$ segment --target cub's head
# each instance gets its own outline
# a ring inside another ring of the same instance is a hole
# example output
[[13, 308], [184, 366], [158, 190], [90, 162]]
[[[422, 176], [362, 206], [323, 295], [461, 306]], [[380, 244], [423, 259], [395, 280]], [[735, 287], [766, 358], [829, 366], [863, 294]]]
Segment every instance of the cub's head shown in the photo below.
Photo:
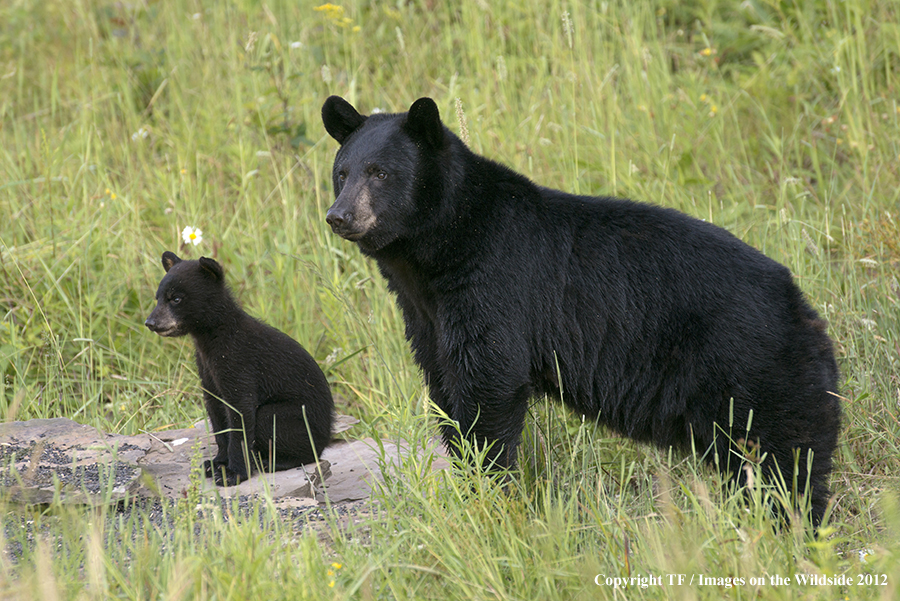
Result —
[[162, 254], [162, 264], [166, 272], [158, 287], [156, 295], [157, 305], [146, 320], [145, 325], [152, 331], [162, 336], [172, 337], [198, 333], [222, 317], [222, 306], [230, 297], [224, 282], [224, 274], [221, 265], [213, 259], [202, 257], [197, 261], [184, 261], [171, 252], [167, 251]]
[[341, 97], [330, 96], [322, 107], [323, 122], [327, 131], [341, 146], [336, 156], [333, 168], [333, 181], [336, 199], [326, 214], [326, 220], [336, 234], [358, 243], [364, 251], [375, 252], [396, 240], [412, 234], [417, 223], [429, 217], [439, 199], [433, 197], [441, 191], [439, 163], [453, 136], [441, 123], [438, 108], [430, 98], [421, 98], [412, 105], [408, 113], [363, 115]]

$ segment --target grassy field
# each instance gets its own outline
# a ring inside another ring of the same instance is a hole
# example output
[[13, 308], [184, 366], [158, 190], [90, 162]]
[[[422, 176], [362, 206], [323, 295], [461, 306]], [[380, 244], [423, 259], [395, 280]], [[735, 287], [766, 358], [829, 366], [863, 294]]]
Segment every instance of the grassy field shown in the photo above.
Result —
[[[789, 267], [815, 307], [828, 318], [841, 369], [846, 418], [833, 475], [833, 509], [818, 541], [798, 529], [775, 530], [760, 498], [747, 505], [721, 489], [719, 476], [696, 459], [630, 442], [537, 398], [525, 434], [522, 464], [506, 494], [476, 473], [428, 473], [426, 455], [386, 481], [380, 510], [357, 521], [331, 516], [318, 531], [296, 532], [262, 502], [257, 519], [197, 518], [189, 501], [175, 509], [171, 528], [143, 527], [138, 510], [123, 518], [111, 508], [16, 507], [0, 500], [6, 521], [0, 556], [0, 598], [45, 599], [482, 599], [896, 599], [900, 592], [900, 202], [900, 7], [890, 0], [602, 1], [358, 2], [338, 6], [281, 0], [165, 1], [9, 0], [0, 3], [0, 418], [6, 420], [63, 416], [119, 434], [186, 426], [204, 415], [190, 340], [158, 338], [142, 325], [153, 306], [162, 251], [217, 257], [246, 309], [298, 339], [326, 369], [341, 411], [362, 419], [353, 435], [419, 441], [437, 433], [422, 380], [403, 336], [402, 318], [373, 263], [329, 231], [323, 216], [331, 202], [330, 165], [337, 146], [322, 129], [319, 108], [329, 94], [343, 95], [362, 111], [403, 111], [419, 96], [434, 97], [446, 123], [474, 148], [545, 185], [580, 193], [618, 195], [672, 207], [720, 225]], [[203, 243], [183, 248], [179, 232], [187, 225], [203, 229]], [[848, 580], [849, 584], [802, 584], [805, 574]], [[621, 589], [610, 579], [654, 576]]]

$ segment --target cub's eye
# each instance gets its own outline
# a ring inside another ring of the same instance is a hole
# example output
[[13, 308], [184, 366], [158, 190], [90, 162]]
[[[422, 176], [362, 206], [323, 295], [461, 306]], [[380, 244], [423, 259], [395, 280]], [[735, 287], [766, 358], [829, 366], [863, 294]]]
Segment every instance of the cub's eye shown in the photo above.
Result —
[[376, 178], [380, 180], [382, 180], [386, 179], [387, 175], [385, 172], [381, 171], [380, 171], [376, 173]]
[[171, 298], [170, 303], [174, 305], [177, 304], [178, 304], [182, 301], [182, 297], [180, 296], [176, 296]]

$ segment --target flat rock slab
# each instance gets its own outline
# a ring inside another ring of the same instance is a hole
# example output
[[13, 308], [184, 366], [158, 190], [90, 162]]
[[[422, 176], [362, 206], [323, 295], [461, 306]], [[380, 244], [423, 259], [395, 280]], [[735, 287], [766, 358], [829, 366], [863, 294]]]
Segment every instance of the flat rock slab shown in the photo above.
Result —
[[[407, 445], [372, 440], [336, 441], [322, 453], [319, 463], [288, 470], [256, 475], [234, 487], [216, 487], [212, 481], [190, 472], [215, 453], [215, 442], [204, 421], [190, 428], [126, 436], [109, 434], [65, 418], [55, 418], [0, 424], [0, 484], [15, 501], [41, 504], [58, 500], [65, 503], [87, 504], [113, 502], [134, 496], [186, 498], [199, 481], [203, 494], [217, 494], [223, 497], [265, 495], [286, 506], [303, 507], [327, 502], [337, 504], [368, 498], [376, 482], [382, 479], [381, 466], [397, 465], [409, 453]], [[346, 416], [337, 416], [335, 433], [347, 430], [358, 420]], [[447, 465], [446, 460], [439, 458], [433, 462], [432, 469], [441, 469]]]
[[96, 429], [64, 418], [15, 422], [0, 425], [0, 483], [13, 500], [31, 503], [49, 503], [58, 498], [62, 502], [82, 503], [118, 501], [132, 495], [138, 486], [142, 471], [138, 464], [150, 447], [147, 437], [133, 437], [104, 435]]
[[[137, 463], [147, 475], [137, 492], [138, 496], [160, 496], [172, 498], [186, 497], [193, 486], [191, 469], [199, 469], [205, 459], [212, 459], [216, 450], [214, 437], [208, 431], [204, 421], [191, 428], [143, 434], [150, 440], [150, 449]], [[246, 496], [266, 493], [275, 499], [283, 497], [297, 497], [314, 498], [317, 487], [330, 475], [329, 462], [320, 460], [318, 465], [314, 464], [272, 473], [257, 474], [246, 481], [232, 487], [217, 487], [211, 479], [194, 474], [194, 482], [202, 482], [202, 491], [208, 493], [216, 492], [223, 497]]]

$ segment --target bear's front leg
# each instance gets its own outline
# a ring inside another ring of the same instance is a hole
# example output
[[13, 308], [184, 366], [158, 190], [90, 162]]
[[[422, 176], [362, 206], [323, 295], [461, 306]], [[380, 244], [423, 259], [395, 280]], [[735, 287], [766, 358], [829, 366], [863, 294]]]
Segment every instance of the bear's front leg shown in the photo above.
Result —
[[214, 435], [217, 449], [216, 455], [212, 459], [204, 461], [203, 465], [204, 473], [207, 478], [213, 478], [217, 480], [217, 485], [222, 479], [221, 467], [228, 465], [228, 432], [229, 424], [226, 411], [226, 407], [215, 390], [212, 382], [207, 380], [204, 384], [204, 402], [211, 427], [211, 431]]
[[482, 291], [477, 295], [449, 295], [443, 298], [437, 313], [437, 321], [434, 326], [421, 315], [405, 312], [417, 360], [423, 369], [432, 400], [458, 425], [444, 423], [441, 436], [448, 450], [459, 455], [461, 436], [480, 452], [487, 449], [481, 463], [488, 469], [502, 469], [514, 466], [529, 400], [533, 390], [530, 375], [530, 346], [523, 337], [509, 334], [517, 331], [515, 320], [520, 313], [513, 307], [499, 316], [490, 311], [490, 307], [472, 298], [495, 298], [499, 292], [492, 289]]
[[[249, 464], [250, 458], [249, 449], [253, 448], [253, 439], [256, 427], [255, 413], [256, 405], [256, 397], [252, 394], [239, 395], [239, 400], [232, 403], [228, 406], [223, 404], [227, 425], [224, 461], [220, 464], [216, 464], [218, 457], [212, 461], [216, 470], [214, 477], [218, 486], [233, 486], [248, 479], [253, 470], [253, 466]], [[245, 436], [245, 432], [250, 432], [251, 436]], [[220, 446], [220, 454], [224, 447]]]
[[431, 389], [431, 398], [457, 424], [443, 424], [442, 429], [443, 441], [448, 450], [460, 457], [460, 435], [479, 452], [486, 450], [482, 463], [485, 468], [491, 470], [510, 468], [516, 464], [517, 450], [523, 429], [531, 388], [528, 383], [512, 384], [507, 378], [498, 378], [491, 382], [470, 373], [466, 382], [455, 378], [444, 378], [444, 382], [455, 381], [456, 385], [445, 385], [440, 389]]

